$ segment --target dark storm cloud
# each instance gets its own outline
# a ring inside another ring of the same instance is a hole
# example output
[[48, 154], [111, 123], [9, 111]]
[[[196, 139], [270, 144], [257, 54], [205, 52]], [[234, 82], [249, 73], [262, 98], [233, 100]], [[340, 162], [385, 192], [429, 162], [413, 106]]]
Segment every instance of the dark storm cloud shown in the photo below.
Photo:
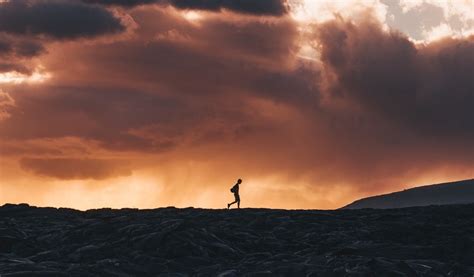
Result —
[[21, 167], [26, 170], [38, 175], [43, 176], [66, 180], [79, 179], [90, 179], [101, 180], [114, 177], [127, 176], [131, 174], [131, 171], [125, 162], [121, 161], [98, 159], [83, 159], [61, 158], [52, 158], [48, 159], [36, 158], [23, 158], [20, 162]]
[[82, 0], [83, 2], [91, 4], [113, 5], [129, 7], [132, 7], [140, 5], [157, 3], [160, 2], [164, 2], [161, 0]]
[[322, 51], [322, 60], [325, 66], [336, 78], [332, 85], [332, 90], [342, 92], [344, 96], [354, 100], [365, 108], [395, 123], [408, 128], [423, 135], [433, 135], [440, 137], [466, 138], [474, 136], [474, 80], [471, 75], [474, 70], [474, 37], [459, 39], [447, 39], [417, 47], [405, 36], [395, 31], [385, 32], [378, 23], [370, 19], [357, 24], [339, 19], [317, 27], [317, 39]]
[[10, 41], [8, 41], [4, 39], [0, 39], [0, 54], [3, 54], [8, 53], [12, 51], [12, 47]]
[[170, 0], [170, 3], [174, 6], [181, 9], [190, 9], [213, 10], [217, 10], [226, 9], [238, 12], [244, 13], [266, 15], [282, 15], [286, 13], [287, 9], [285, 1], [281, 0], [261, 0], [257, 1], [251, 0], [209, 0], [211, 1], [201, 0], [197, 1], [191, 0]]
[[26, 39], [20, 39], [12, 37], [0, 35], [0, 56], [13, 56], [19, 58], [29, 58], [37, 56], [45, 52], [43, 45], [38, 42], [32, 40]]
[[106, 9], [99, 6], [88, 5], [74, 1], [38, 1], [17, 0], [0, 3], [0, 32], [17, 35], [43, 35], [47, 37], [58, 39], [70, 39], [82, 37], [93, 37], [105, 34], [111, 34], [120, 32], [125, 30], [125, 26], [122, 25], [121, 21]]
[[37, 66], [29, 61], [34, 58], [46, 53], [46, 42], [51, 39], [57, 40], [95, 37], [102, 35], [120, 32], [125, 29], [120, 20], [105, 8], [98, 6], [91, 6], [75, 1], [52, 0], [48, 1], [24, 0], [17, 0], [0, 3], [0, 59], [0, 72], [16, 72], [24, 74], [31, 74]]
[[152, 4], [152, 3], [166, 5], [171, 5], [179, 9], [189, 9], [213, 11], [219, 11], [224, 9], [240, 13], [259, 15], [269, 15], [280, 16], [285, 14], [289, 11], [285, 0], [280, 0], [205, 0], [82, 0], [87, 3], [97, 3], [107, 5], [119, 5], [127, 7], [132, 7], [137, 5]]
[[34, 57], [39, 55], [45, 52], [46, 51], [43, 45], [37, 42], [33, 41], [22, 41], [16, 45], [16, 47], [15, 51], [17, 56], [28, 58]]
[[35, 41], [28, 39], [21, 39], [9, 36], [0, 35], [0, 57], [2, 60], [0, 63], [0, 72], [7, 72], [14, 71], [25, 74], [30, 74], [32, 71], [32, 66], [28, 62], [29, 59], [36, 57], [46, 52], [45, 48], [39, 43]]

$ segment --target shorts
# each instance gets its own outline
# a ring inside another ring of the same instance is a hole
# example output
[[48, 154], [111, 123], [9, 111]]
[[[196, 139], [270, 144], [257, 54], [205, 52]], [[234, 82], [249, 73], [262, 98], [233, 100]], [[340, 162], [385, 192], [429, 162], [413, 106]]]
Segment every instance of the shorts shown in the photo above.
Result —
[[240, 197], [239, 194], [234, 194], [235, 200], [236, 201], [240, 201]]

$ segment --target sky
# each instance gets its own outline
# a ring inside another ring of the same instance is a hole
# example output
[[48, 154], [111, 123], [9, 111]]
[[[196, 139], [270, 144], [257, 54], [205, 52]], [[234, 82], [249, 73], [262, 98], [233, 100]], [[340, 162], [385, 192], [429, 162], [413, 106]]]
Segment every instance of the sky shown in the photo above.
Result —
[[29, 203], [33, 205], [77, 208], [124, 207], [147, 208], [168, 206], [185, 207], [223, 208], [234, 199], [228, 189], [241, 177], [241, 206], [295, 209], [335, 209], [360, 198], [432, 183], [474, 178], [474, 0], [100, 0], [0, 0], [0, 203]]

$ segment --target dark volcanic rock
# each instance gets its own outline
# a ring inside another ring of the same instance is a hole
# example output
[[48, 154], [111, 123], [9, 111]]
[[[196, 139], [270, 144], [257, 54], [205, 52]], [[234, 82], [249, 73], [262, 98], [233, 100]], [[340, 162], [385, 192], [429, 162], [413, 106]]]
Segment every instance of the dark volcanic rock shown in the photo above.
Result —
[[82, 212], [69, 209], [40, 208], [10, 204], [0, 207], [0, 276], [7, 276], [467, 276], [472, 277], [474, 273], [474, 205], [435, 206], [386, 210], [340, 210], [336, 211], [247, 209], [235, 210], [217, 210], [164, 208], [152, 210], [123, 209], [119, 210], [103, 209]]
[[376, 196], [369, 197], [358, 200], [342, 208], [343, 209], [360, 209], [365, 208], [386, 209], [410, 207], [420, 206], [439, 205], [466, 204], [474, 203], [474, 179], [461, 181], [430, 185], [417, 187], [398, 192]]

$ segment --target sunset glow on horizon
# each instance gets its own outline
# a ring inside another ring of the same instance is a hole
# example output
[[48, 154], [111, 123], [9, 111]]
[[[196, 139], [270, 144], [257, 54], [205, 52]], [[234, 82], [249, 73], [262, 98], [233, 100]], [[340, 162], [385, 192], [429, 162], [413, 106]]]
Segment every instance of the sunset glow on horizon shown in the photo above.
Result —
[[238, 178], [244, 179], [241, 188], [242, 207], [298, 209], [336, 209], [360, 198], [428, 184], [474, 178], [474, 1], [315, 0], [203, 1], [28, 0], [24, 1], [0, 1], [0, 167], [0, 202], [84, 209], [107, 207], [151, 208], [169, 206], [183, 207], [224, 208], [233, 197], [229, 190]]

